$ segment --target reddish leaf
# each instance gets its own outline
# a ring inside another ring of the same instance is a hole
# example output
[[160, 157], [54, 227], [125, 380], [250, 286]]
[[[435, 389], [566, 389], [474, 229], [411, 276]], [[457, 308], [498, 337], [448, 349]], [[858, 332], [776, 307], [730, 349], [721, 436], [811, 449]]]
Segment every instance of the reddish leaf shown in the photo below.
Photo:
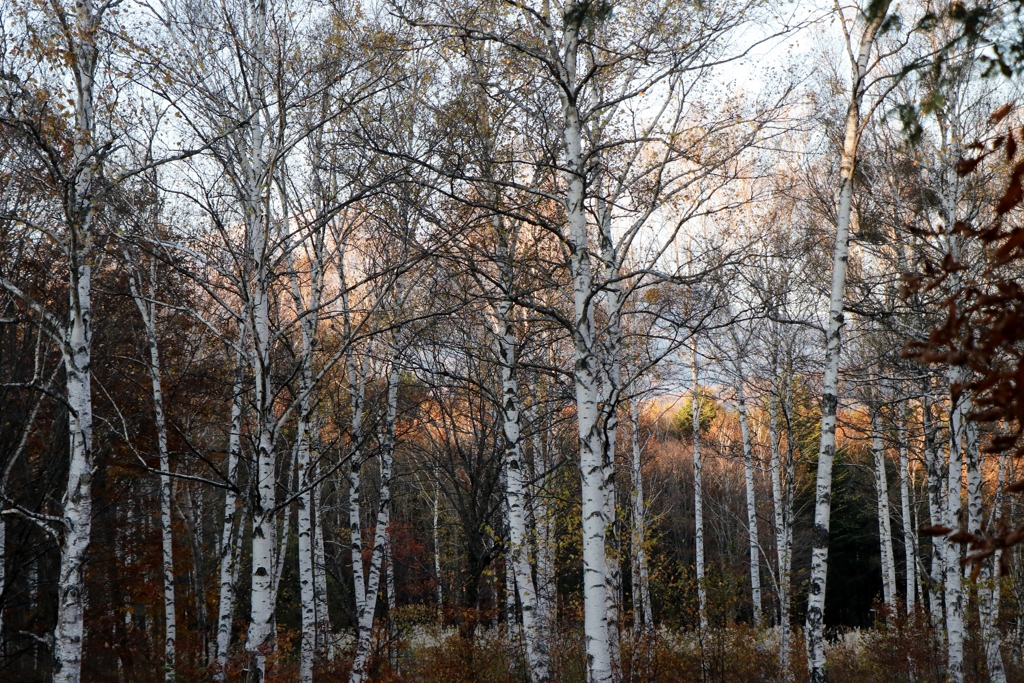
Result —
[[947, 535], [954, 530], [952, 528], [941, 525], [934, 525], [930, 526], [920, 527], [919, 532], [921, 535], [934, 537]]
[[997, 213], [1000, 215], [1007, 213], [1019, 204], [1024, 197], [1024, 187], [1022, 187], [1022, 175], [1024, 175], [1024, 161], [1020, 161], [1015, 167], [1010, 182], [1004, 195], [1000, 200], [996, 208]]
[[998, 123], [1012, 111], [1013, 103], [1009, 103], [1004, 105], [991, 114], [990, 119], [992, 123]]
[[956, 169], [958, 176], [962, 177], [972, 172], [984, 158], [984, 156], [977, 156], [979, 157], [967, 158], [962, 159], [956, 163]]
[[949, 541], [960, 544], [964, 544], [977, 541], [978, 537], [971, 533], [966, 531], [959, 531], [949, 537]]

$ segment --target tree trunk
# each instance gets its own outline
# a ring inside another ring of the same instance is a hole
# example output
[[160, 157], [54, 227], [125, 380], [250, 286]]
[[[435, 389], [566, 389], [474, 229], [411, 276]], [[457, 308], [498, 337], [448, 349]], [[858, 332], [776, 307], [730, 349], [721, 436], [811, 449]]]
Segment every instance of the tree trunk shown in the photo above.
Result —
[[911, 514], [910, 486], [912, 485], [909, 469], [908, 447], [906, 439], [905, 420], [903, 406], [895, 406], [900, 458], [899, 471], [902, 531], [905, 553], [905, 590], [907, 614], [913, 614], [915, 609], [917, 580], [916, 570], [917, 566], [917, 549]]
[[[558, 91], [561, 99], [564, 152], [565, 203], [574, 308], [572, 335], [575, 355], [574, 374], [581, 470], [583, 581], [584, 605], [584, 631], [589, 683], [611, 683], [614, 676], [610, 641], [608, 580], [609, 574], [606, 552], [606, 533], [610, 520], [606, 519], [605, 469], [602, 460], [602, 434], [598, 402], [600, 398], [598, 344], [594, 313], [594, 292], [589, 241], [585, 186], [587, 170], [583, 152], [583, 129], [577, 104], [566, 92]], [[552, 58], [560, 67], [562, 80], [573, 87], [577, 85], [577, 61], [579, 46], [579, 32], [585, 13], [581, 12], [563, 27], [561, 49], [551, 40]]]
[[694, 511], [696, 558], [695, 568], [697, 585], [700, 628], [704, 631], [708, 630], [707, 595], [705, 581], [705, 557], [702, 482], [702, 469], [700, 435], [700, 404], [697, 347], [696, 338], [694, 338], [692, 349], [692, 367], [693, 389], [691, 404], [694, 484]]
[[[397, 356], [392, 361], [388, 384], [386, 425], [381, 445], [380, 462], [380, 491], [372, 557], [361, 604], [357, 614], [358, 624], [356, 652], [349, 678], [350, 683], [361, 683], [365, 678], [370, 650], [373, 624], [380, 584], [382, 566], [386, 549], [391, 507], [390, 492], [394, 448], [395, 430], [397, 415], [397, 402], [400, 377]], [[363, 558], [353, 556], [354, 563], [361, 566]]]
[[[547, 643], [537, 621], [537, 599], [529, 560], [523, 465], [520, 440], [520, 416], [517, 378], [515, 374], [518, 362], [510, 302], [502, 300], [495, 307], [498, 330], [498, 347], [501, 364], [502, 388], [501, 405], [504, 435], [505, 502], [509, 533], [509, 547], [506, 556], [507, 566], [511, 568], [513, 583], [519, 594], [527, 662], [532, 683], [546, 683], [549, 679]], [[515, 595], [509, 604], [513, 625], [515, 616]]]
[[653, 629], [653, 613], [651, 600], [648, 564], [646, 549], [646, 514], [642, 474], [642, 449], [639, 438], [640, 417], [639, 412], [639, 402], [635, 399], [630, 402], [630, 423], [632, 454], [630, 470], [631, 478], [631, 513], [632, 527], [631, 532], [632, 581], [633, 587], [632, 594], [635, 630], [639, 636]]
[[316, 475], [316, 467], [311, 462], [308, 434], [308, 424], [301, 420], [298, 429], [298, 468], [297, 485], [301, 491], [298, 500], [297, 520], [298, 550], [298, 575], [300, 588], [301, 630], [300, 662], [298, 679], [300, 683], [311, 683], [316, 643], [317, 622], [315, 593], [313, 519], [313, 487], [311, 483]]
[[779, 655], [780, 668], [786, 681], [792, 680], [793, 673], [790, 661], [791, 631], [789, 584], [791, 571], [788, 550], [789, 526], [789, 518], [787, 514], [787, 497], [784, 485], [784, 476], [778, 420], [777, 397], [769, 395], [769, 422], [770, 468], [772, 486], [777, 566], [777, 578], [779, 609], [779, 632], [780, 636]]
[[[999, 599], [1000, 601], [998, 573], [1002, 550], [998, 550], [993, 557], [985, 559], [978, 578], [978, 607], [982, 641], [990, 683], [1006, 683], [1007, 677], [1001, 652], [1000, 635], [998, 625]], [[1000, 455], [995, 498], [990, 517], [990, 527], [995, 527], [1002, 516], [1003, 483], [1005, 479], [1006, 463], [1006, 454]]]
[[436, 604], [438, 619], [438, 625], [443, 627], [443, 590], [442, 583], [439, 526], [440, 489], [436, 471], [435, 470], [434, 483], [434, 493], [432, 503], [432, 530], [434, 557], [434, 569], [436, 584]]
[[175, 575], [173, 557], [172, 502], [173, 494], [161, 376], [161, 365], [156, 326], [157, 307], [156, 302], [157, 288], [155, 262], [151, 260], [149, 266], [148, 288], [143, 289], [143, 279], [140, 271], [145, 266], [133, 257], [126, 247], [124, 253], [129, 271], [129, 288], [143, 323], [149, 352], [148, 371], [150, 375], [155, 427], [159, 460], [159, 505], [161, 528], [162, 562], [162, 579], [165, 635], [164, 642], [164, 679], [170, 683], [175, 679], [176, 610], [175, 591]]
[[[932, 408], [929, 394], [930, 386], [926, 386], [921, 400], [922, 410], [925, 469], [926, 467], [929, 520], [930, 525], [937, 526], [944, 523], [944, 508], [942, 500], [942, 479], [939, 459], [936, 449], [935, 429], [932, 419]], [[931, 570], [928, 580], [928, 594], [932, 625], [938, 630], [943, 621], [943, 603], [939, 588], [945, 577], [945, 541], [941, 536], [932, 537]]]
[[885, 448], [879, 411], [877, 407], [871, 407], [872, 452], [874, 461], [876, 495], [879, 531], [883, 586], [883, 598], [886, 605], [891, 611], [895, 609], [896, 593], [896, 580], [893, 539], [892, 538], [887, 477], [885, 465]]
[[821, 433], [815, 489], [815, 501], [808, 603], [805, 630], [808, 668], [810, 683], [822, 683], [827, 680], [825, 666], [824, 618], [834, 457], [842, 329], [844, 325], [844, 304], [852, 206], [854, 173], [861, 130], [860, 106], [864, 95], [869, 57], [876, 35], [888, 12], [889, 0], [873, 3], [861, 37], [853, 69], [852, 91], [846, 115], [844, 141], [840, 164], [839, 200], [836, 217], [837, 228], [834, 252], [822, 394]]
[[401, 674], [398, 657], [398, 636], [396, 618], [396, 607], [397, 601], [394, 566], [390, 530], [389, 528], [385, 536], [383, 561], [385, 569], [385, 580], [386, 586], [388, 638], [387, 647], [391, 669], [397, 676]]
[[358, 365], [354, 356], [350, 355], [347, 362], [348, 368], [350, 397], [352, 406], [351, 433], [353, 449], [350, 455], [349, 480], [349, 513], [351, 568], [353, 576], [353, 589], [356, 614], [362, 614], [366, 597], [361, 529], [361, 482], [362, 452], [361, 445], [364, 437], [362, 425], [365, 395], [365, 385], [367, 370], [364, 362], [363, 366]]
[[71, 168], [75, 173], [65, 207], [71, 233], [69, 243], [69, 321], [63, 337], [62, 352], [66, 377], [66, 398], [69, 415], [69, 464], [67, 488], [63, 503], [57, 614], [54, 636], [54, 683], [79, 683], [81, 671], [86, 589], [83, 570], [91, 537], [93, 456], [93, 420], [91, 386], [91, 345], [93, 333], [91, 292], [92, 226], [95, 205], [91, 197], [97, 160], [93, 157], [95, 140], [94, 79], [98, 58], [96, 41], [102, 17], [89, 0], [83, 0], [75, 5], [74, 29], [68, 29], [76, 88], [74, 141]]
[[534, 517], [536, 528], [535, 541], [537, 600], [537, 617], [538, 627], [549, 644], [554, 636], [555, 614], [557, 599], [556, 592], [554, 558], [554, 540], [553, 523], [548, 504], [550, 473], [551, 469], [544, 437], [545, 427], [534, 405], [533, 410], [534, 432], [533, 436], [534, 456], [534, 466], [532, 478], [534, 482], [534, 492], [532, 498], [534, 505]]
[[324, 518], [322, 504], [322, 483], [316, 487], [314, 498], [314, 545], [313, 549], [314, 593], [316, 628], [318, 648], [325, 654], [329, 663], [335, 659], [333, 631], [329, 615], [327, 585], [326, 580], [326, 562], [324, 540]]
[[227, 475], [231, 488], [226, 489], [220, 545], [220, 589], [217, 624], [216, 659], [218, 666], [215, 675], [217, 681], [225, 680], [233, 624], [241, 530], [241, 525], [237, 519], [239, 507], [236, 492], [238, 485], [238, 465], [240, 457], [242, 406], [244, 326], [240, 326], [232, 390], [232, 402], [230, 428], [227, 452], [228, 457]]
[[[960, 562], [961, 545], [947, 540], [945, 544], [945, 598], [947, 645], [947, 678], [950, 683], [963, 683], [964, 596], [962, 590], [962, 575]], [[960, 514], [962, 489], [963, 447], [963, 401], [955, 398], [951, 391], [949, 466], [947, 472], [946, 525], [955, 529], [960, 527]], [[961, 382], [961, 370], [957, 367], [949, 367], [949, 387], [958, 387]]]
[[737, 401], [741, 430], [742, 445], [744, 457], [744, 473], [745, 479], [750, 567], [751, 593], [753, 612], [753, 626], [760, 627], [762, 606], [760, 577], [760, 546], [758, 538], [755, 491], [753, 454], [750, 439], [746, 402], [743, 388], [744, 380], [741, 363], [737, 360], [737, 366], [740, 371], [737, 383]]

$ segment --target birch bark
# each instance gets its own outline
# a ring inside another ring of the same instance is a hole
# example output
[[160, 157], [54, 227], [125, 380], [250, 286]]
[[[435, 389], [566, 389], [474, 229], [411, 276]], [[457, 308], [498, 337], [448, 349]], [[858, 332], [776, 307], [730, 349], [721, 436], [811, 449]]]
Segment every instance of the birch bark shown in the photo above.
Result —
[[[963, 669], [964, 605], [960, 564], [960, 546], [947, 540], [944, 544], [945, 556], [945, 600], [947, 647], [947, 677], [950, 683], [963, 683]], [[962, 489], [963, 452], [963, 403], [956, 398], [955, 389], [951, 394], [949, 462], [946, 486], [945, 525], [954, 529], [959, 527]], [[958, 387], [961, 381], [960, 368], [949, 367], [949, 382], [951, 387]]]
[[886, 605], [891, 610], [895, 609], [896, 593], [896, 579], [894, 559], [894, 550], [891, 527], [887, 477], [885, 465], [885, 448], [882, 431], [880, 412], [876, 405], [871, 407], [872, 452], [874, 461], [875, 482], [883, 584], [883, 598]]
[[836, 217], [836, 228], [823, 383], [821, 433], [815, 489], [815, 502], [808, 603], [805, 629], [808, 669], [811, 683], [822, 683], [827, 680], [825, 665], [824, 614], [831, 504], [832, 472], [835, 454], [836, 415], [838, 403], [839, 367], [841, 347], [841, 334], [844, 323], [844, 305], [855, 165], [862, 127], [861, 106], [866, 87], [870, 53], [877, 34], [888, 13], [889, 0], [872, 3], [855, 55], [849, 36], [847, 42], [853, 74], [850, 100], [846, 114], [844, 141], [840, 164], [839, 202]]
[[544, 434], [549, 433], [543, 417], [532, 405], [534, 431], [533, 436], [534, 457], [532, 479], [534, 483], [534, 518], [536, 523], [535, 544], [538, 615], [538, 627], [546, 641], [551, 644], [554, 633], [556, 603], [554, 553], [555, 548], [553, 522], [548, 503], [550, 473], [552, 468], [545, 442]]
[[560, 45], [549, 23], [544, 25], [546, 46], [552, 63], [558, 71], [558, 79], [565, 87], [558, 90], [561, 103], [566, 215], [574, 310], [572, 333], [575, 355], [574, 376], [580, 455], [582, 502], [584, 629], [587, 658], [588, 683], [610, 683], [614, 678], [609, 630], [609, 602], [606, 533], [610, 520], [606, 519], [605, 467], [602, 461], [602, 431], [599, 424], [600, 372], [594, 315], [593, 279], [587, 221], [585, 182], [587, 171], [583, 150], [583, 131], [577, 99], [573, 94], [579, 85], [577, 72], [581, 27], [586, 15], [586, 7], [574, 3], [565, 9]]
[[[373, 624], [380, 584], [382, 565], [386, 549], [391, 506], [390, 493], [397, 412], [397, 403], [400, 375], [397, 356], [392, 361], [388, 383], [386, 423], [381, 445], [380, 462], [381, 468], [379, 502], [376, 523], [373, 552], [360, 608], [357, 614], [358, 626], [356, 651], [349, 679], [351, 683], [360, 683], [365, 679], [370, 650]], [[358, 563], [363, 564], [360, 556]]]
[[[506, 510], [508, 521], [510, 547], [506, 557], [513, 571], [514, 586], [519, 593], [527, 663], [532, 683], [546, 683], [549, 679], [547, 644], [539, 627], [537, 616], [537, 599], [529, 560], [526, 521], [524, 474], [520, 440], [520, 414], [517, 379], [515, 374], [518, 363], [511, 303], [505, 298], [495, 305], [502, 384], [502, 400], [501, 404], [504, 438], [504, 463], [506, 479]], [[515, 614], [514, 599], [511, 606], [513, 619]]]
[[639, 437], [640, 418], [638, 401], [635, 399], [630, 402], [630, 424], [632, 455], [630, 466], [631, 482], [631, 556], [633, 560], [632, 574], [633, 580], [634, 624], [640, 624], [635, 630], [639, 637], [653, 629], [653, 613], [651, 600], [648, 564], [646, 549], [646, 514], [642, 473], [642, 449]]
[[324, 540], [324, 523], [325, 519], [322, 492], [322, 485], [317, 485], [314, 495], [314, 545], [313, 549], [314, 595], [317, 640], [318, 648], [325, 653], [328, 662], [333, 661], [335, 653], [333, 631], [329, 614], [326, 574], [326, 562]]
[[[985, 654], [989, 680], [993, 683], [1006, 683], [1007, 677], [1001, 652], [1000, 635], [998, 626], [999, 594], [998, 568], [1000, 563], [1001, 549], [989, 560], [985, 560], [978, 577], [978, 607], [983, 649]], [[1006, 470], [1006, 454], [1001, 454], [999, 462], [995, 499], [991, 513], [990, 527], [995, 527], [1002, 515], [1003, 484]]]
[[401, 675], [400, 664], [398, 658], [398, 635], [396, 619], [396, 606], [397, 602], [395, 576], [390, 529], [385, 533], [383, 561], [385, 569], [385, 580], [386, 586], [388, 639], [387, 646], [391, 668], [396, 675]]
[[249, 363], [253, 371], [256, 426], [256, 439], [254, 496], [250, 506], [252, 517], [250, 596], [250, 618], [246, 646], [251, 657], [250, 674], [254, 683], [263, 683], [266, 677], [266, 656], [274, 648], [277, 529], [276, 521], [277, 455], [275, 442], [276, 424], [271, 349], [270, 269], [271, 225], [269, 198], [274, 172], [271, 162], [270, 126], [273, 116], [264, 97], [267, 81], [266, 68], [269, 64], [267, 3], [256, 3], [248, 7], [249, 39], [248, 52], [244, 58], [251, 83], [245, 108], [250, 112], [249, 125], [239, 133], [239, 170], [238, 191], [244, 213], [248, 269], [246, 288], [245, 314], [251, 339]]
[[693, 390], [691, 404], [694, 483], [694, 511], [696, 558], [695, 566], [698, 596], [698, 604], [700, 628], [704, 632], [708, 630], [707, 595], [705, 580], [705, 563], [702, 472], [700, 428], [700, 397], [696, 338], [694, 340], [692, 350], [692, 368]]
[[786, 680], [792, 680], [792, 670], [790, 662], [791, 632], [790, 605], [790, 567], [788, 547], [789, 534], [788, 530], [789, 518], [787, 514], [787, 498], [785, 490], [780, 435], [778, 425], [777, 396], [771, 395], [768, 400], [769, 416], [770, 470], [772, 484], [773, 506], [775, 533], [779, 611], [779, 619], [778, 623], [780, 636], [779, 657], [780, 667]]
[[67, 248], [69, 259], [69, 315], [62, 349], [66, 378], [66, 399], [69, 411], [69, 462], [68, 483], [63, 505], [63, 538], [61, 542], [56, 623], [54, 638], [54, 683], [79, 683], [81, 671], [86, 589], [83, 570], [91, 535], [93, 456], [93, 431], [91, 354], [93, 332], [91, 290], [93, 224], [96, 206], [91, 197], [98, 163], [94, 156], [95, 134], [94, 81], [99, 58], [96, 42], [106, 5], [96, 9], [91, 0], [81, 0], [75, 4], [74, 27], [65, 26], [76, 88], [72, 162], [73, 176], [64, 207], [70, 233]]
[[760, 547], [758, 535], [755, 494], [753, 453], [751, 444], [744, 387], [745, 382], [741, 361], [737, 358], [737, 403], [740, 421], [742, 445], [744, 460], [744, 473], [746, 493], [749, 553], [750, 563], [751, 595], [753, 610], [753, 626], [760, 627], [762, 606], [760, 576]]
[[[289, 267], [292, 298], [300, 320], [301, 344], [299, 362], [299, 409], [296, 428], [297, 487], [299, 491], [297, 516], [298, 554], [301, 613], [301, 633], [299, 683], [311, 683], [317, 640], [316, 585], [314, 564], [313, 505], [317, 467], [312, 458], [312, 393], [314, 382], [314, 353], [322, 299], [324, 264], [324, 217], [318, 212], [312, 223], [315, 227], [310, 239], [312, 245], [308, 283], [308, 301], [304, 297], [293, 255], [295, 248], [288, 248], [286, 258]], [[288, 204], [282, 181], [279, 186], [286, 217]]]
[[150, 375], [155, 427], [159, 460], [159, 499], [161, 532], [164, 621], [164, 678], [169, 683], [175, 679], [176, 608], [174, 583], [175, 577], [173, 557], [172, 502], [173, 491], [171, 478], [166, 423], [161, 376], [161, 365], [156, 326], [157, 306], [156, 263], [150, 259], [148, 271], [148, 287], [144, 290], [139, 266], [145, 267], [130, 256], [127, 247], [124, 251], [129, 270], [129, 289], [143, 323], [149, 352], [148, 371]]
[[906, 609], [908, 614], [915, 612], [917, 579], [916, 573], [917, 563], [917, 546], [911, 514], [911, 506], [910, 489], [912, 481], [909, 469], [908, 444], [906, 438], [905, 418], [903, 406], [896, 406], [897, 435], [900, 457], [899, 471], [900, 487], [901, 515], [906, 571], [905, 581]]
[[217, 626], [216, 655], [217, 667], [214, 678], [219, 682], [225, 680], [232, 634], [240, 546], [241, 526], [238, 517], [239, 503], [236, 491], [238, 487], [238, 465], [241, 453], [242, 403], [243, 395], [245, 328], [243, 324], [239, 329], [232, 392], [232, 401], [230, 427], [227, 451], [228, 458], [227, 471], [229, 483], [235, 487], [226, 489], [220, 547], [219, 598]]
[[350, 455], [348, 502], [349, 506], [350, 545], [351, 563], [356, 614], [361, 614], [366, 600], [366, 587], [364, 575], [361, 522], [361, 479], [362, 457], [361, 445], [364, 437], [362, 425], [365, 395], [365, 385], [367, 370], [365, 362], [361, 365], [357, 364], [355, 357], [351, 353], [347, 361], [350, 397], [352, 407], [351, 430], [353, 449]]
[[[929, 522], [933, 527], [944, 523], [944, 506], [942, 498], [942, 480], [940, 463], [936, 448], [936, 442], [930, 395], [930, 386], [926, 386], [921, 399], [925, 465], [926, 471], [929, 514]], [[932, 537], [931, 570], [928, 579], [928, 595], [932, 624], [936, 629], [944, 622], [943, 601], [938, 588], [944, 580], [945, 572], [945, 541], [943, 537]]]

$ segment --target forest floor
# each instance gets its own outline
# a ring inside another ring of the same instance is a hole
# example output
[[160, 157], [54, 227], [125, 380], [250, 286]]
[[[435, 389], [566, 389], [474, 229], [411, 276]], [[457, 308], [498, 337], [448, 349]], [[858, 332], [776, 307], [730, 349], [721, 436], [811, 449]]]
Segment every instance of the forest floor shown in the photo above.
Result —
[[[637, 642], [627, 630], [621, 646], [623, 683], [761, 683], [773, 683], [785, 680], [780, 664], [780, 645], [777, 629], [758, 630], [741, 624], [711, 629], [702, 635], [694, 631], [671, 631], [663, 629]], [[530, 683], [518, 643], [508, 640], [504, 629], [481, 630], [470, 640], [454, 630], [417, 626], [390, 652], [383, 638], [372, 664], [371, 680], [377, 683]], [[832, 634], [828, 655], [830, 680], [840, 683], [887, 683], [892, 682], [945, 683], [945, 652], [943, 643], [921, 619], [903, 618], [869, 629], [852, 629]], [[564, 629], [550, 641], [553, 683], [585, 683], [583, 634], [575, 629]], [[965, 644], [965, 682], [989, 681], [980, 644], [969, 640]], [[1004, 640], [1003, 653], [1008, 681], [1024, 683], [1024, 657], [1018, 644], [1008, 637]], [[347, 681], [350, 658], [340, 656], [322, 668], [316, 680], [326, 683]], [[803, 683], [807, 678], [802, 636], [798, 629], [791, 647], [792, 682]], [[283, 661], [267, 683], [295, 680], [291, 665]]]

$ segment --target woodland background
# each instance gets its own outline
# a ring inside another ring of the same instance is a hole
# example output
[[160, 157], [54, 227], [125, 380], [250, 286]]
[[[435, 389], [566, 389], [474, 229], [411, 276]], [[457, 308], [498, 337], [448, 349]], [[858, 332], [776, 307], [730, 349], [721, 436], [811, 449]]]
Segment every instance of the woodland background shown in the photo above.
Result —
[[384, 2], [1, 0], [0, 14], [0, 679], [7, 681], [661, 681], [1024, 681], [1024, 514], [1020, 502], [1022, 287], [1020, 112], [1015, 106], [1022, 49], [1021, 3], [790, 3], [767, 0]]

